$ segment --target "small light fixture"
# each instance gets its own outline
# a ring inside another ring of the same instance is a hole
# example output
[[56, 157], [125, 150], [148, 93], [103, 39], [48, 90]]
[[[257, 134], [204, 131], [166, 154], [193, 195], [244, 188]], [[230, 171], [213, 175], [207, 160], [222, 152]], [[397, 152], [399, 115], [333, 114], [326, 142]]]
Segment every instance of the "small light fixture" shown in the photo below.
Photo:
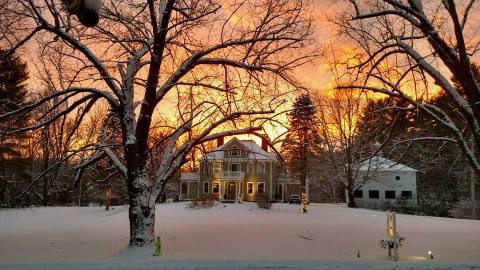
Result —
[[431, 252], [429, 249], [428, 254], [431, 260], [432, 259], [433, 261], [434, 257], [432, 251]]

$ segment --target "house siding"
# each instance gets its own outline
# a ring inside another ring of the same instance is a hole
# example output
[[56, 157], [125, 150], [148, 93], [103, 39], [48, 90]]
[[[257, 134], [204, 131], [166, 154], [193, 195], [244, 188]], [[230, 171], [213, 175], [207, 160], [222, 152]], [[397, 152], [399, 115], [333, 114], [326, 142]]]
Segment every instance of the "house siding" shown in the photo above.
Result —
[[[366, 183], [357, 190], [362, 190], [363, 194], [363, 198], [354, 198], [361, 205], [375, 208], [381, 206], [387, 202], [394, 203], [401, 197], [401, 191], [412, 191], [412, 198], [408, 201], [413, 205], [417, 205], [417, 199], [416, 176], [416, 171], [381, 171], [383, 172], [378, 172]], [[377, 199], [369, 198], [369, 190], [379, 190], [379, 198]], [[395, 191], [395, 198], [391, 199], [387, 199], [385, 196], [385, 191]], [[362, 177], [365, 175], [360, 173], [359, 176]], [[397, 175], [401, 179], [396, 180]]]
[[[274, 159], [255, 159], [249, 158], [249, 152], [244, 147], [239, 140], [227, 143], [228, 147], [221, 150], [224, 158], [203, 158], [200, 163], [200, 168], [199, 180], [195, 186], [188, 187], [194, 191], [188, 192], [188, 199], [204, 198], [209, 197], [216, 196], [220, 199], [225, 199], [227, 191], [227, 183], [235, 183], [237, 192], [241, 194], [240, 199], [244, 201], [256, 201], [260, 199], [275, 200], [277, 191], [278, 182], [276, 168], [278, 165], [278, 161]], [[231, 164], [239, 164], [239, 171], [242, 172], [244, 177], [228, 179], [228, 178], [221, 179], [223, 172], [228, 172], [231, 168]], [[254, 194], [247, 194], [247, 182], [253, 182], [254, 186]], [[220, 188], [219, 193], [213, 193], [213, 183], [220, 183]], [[258, 183], [264, 182], [264, 193], [258, 194]], [[214, 172], [214, 163], [220, 163], [220, 172]], [[238, 149], [238, 155], [231, 156], [231, 151], [232, 147]], [[203, 186], [207, 182], [209, 186], [208, 193], [204, 193]], [[253, 173], [248, 171], [249, 164], [254, 164], [254, 169]], [[264, 171], [260, 169], [264, 165]], [[195, 198], [195, 190], [198, 193]]]

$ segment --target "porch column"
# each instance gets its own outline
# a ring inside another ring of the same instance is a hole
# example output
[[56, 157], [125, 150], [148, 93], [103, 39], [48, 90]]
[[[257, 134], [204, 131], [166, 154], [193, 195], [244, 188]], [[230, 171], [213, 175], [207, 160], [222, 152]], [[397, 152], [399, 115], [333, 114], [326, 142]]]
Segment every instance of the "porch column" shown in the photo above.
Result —
[[219, 187], [220, 185], [219, 200], [222, 200], [224, 197], [224, 182], [220, 181], [219, 184], [220, 182]]
[[240, 182], [236, 182], [236, 201], [240, 201]]

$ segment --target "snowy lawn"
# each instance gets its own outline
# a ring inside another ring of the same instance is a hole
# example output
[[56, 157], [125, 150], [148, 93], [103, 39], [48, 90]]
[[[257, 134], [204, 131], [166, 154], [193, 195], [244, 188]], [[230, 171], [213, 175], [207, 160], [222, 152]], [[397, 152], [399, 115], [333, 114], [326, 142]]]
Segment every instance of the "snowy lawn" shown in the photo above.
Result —
[[[398, 231], [407, 238], [400, 250], [401, 263], [387, 262], [385, 252], [378, 243], [386, 234], [385, 224], [386, 216], [384, 212], [348, 208], [343, 205], [321, 204], [312, 204], [308, 214], [298, 214], [299, 205], [274, 204], [271, 210], [259, 209], [254, 203], [236, 204], [221, 204], [211, 209], [189, 209], [183, 202], [157, 205], [156, 233], [162, 238], [162, 257], [150, 257], [153, 249], [138, 255], [124, 250], [128, 241], [128, 219], [126, 206], [115, 207], [107, 213], [100, 207], [72, 208], [62, 207], [34, 208], [15, 210], [0, 210], [0, 269], [123, 269], [216, 269], [277, 269], [389, 269], [395, 267], [402, 269], [441, 269], [451, 267], [455, 269], [480, 269], [480, 221], [404, 215], [397, 215]], [[425, 259], [427, 250], [432, 250], [435, 257], [433, 261]], [[359, 250], [360, 260], [356, 257]]]

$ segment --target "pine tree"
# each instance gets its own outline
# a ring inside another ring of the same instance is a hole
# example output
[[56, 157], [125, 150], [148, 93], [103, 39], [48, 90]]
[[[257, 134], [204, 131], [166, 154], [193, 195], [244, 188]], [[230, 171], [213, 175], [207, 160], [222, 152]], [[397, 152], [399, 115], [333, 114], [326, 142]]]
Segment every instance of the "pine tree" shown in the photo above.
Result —
[[[26, 81], [28, 78], [27, 66], [16, 56], [11, 54], [7, 55], [4, 51], [0, 49], [0, 114], [4, 114], [20, 108], [25, 101], [27, 92], [26, 87]], [[7, 173], [6, 168], [8, 168], [19, 177], [23, 170], [24, 163], [20, 157], [19, 146], [20, 144], [16, 142], [27, 135], [5, 136], [1, 133], [11, 128], [17, 127], [21, 125], [25, 118], [13, 118], [0, 122], [0, 172], [1, 176], [0, 185], [0, 203], [7, 200], [9, 196], [8, 193], [12, 193], [7, 184], [7, 179], [11, 178], [10, 173]]]
[[301, 185], [302, 191], [305, 191], [306, 187], [306, 182], [311, 166], [310, 166], [316, 157], [320, 146], [320, 139], [318, 133], [318, 124], [316, 116], [317, 112], [311, 98], [308, 94], [301, 94], [294, 102], [292, 111], [289, 114], [289, 130], [285, 139], [282, 145], [282, 153], [286, 161], [290, 173], [296, 175]]

